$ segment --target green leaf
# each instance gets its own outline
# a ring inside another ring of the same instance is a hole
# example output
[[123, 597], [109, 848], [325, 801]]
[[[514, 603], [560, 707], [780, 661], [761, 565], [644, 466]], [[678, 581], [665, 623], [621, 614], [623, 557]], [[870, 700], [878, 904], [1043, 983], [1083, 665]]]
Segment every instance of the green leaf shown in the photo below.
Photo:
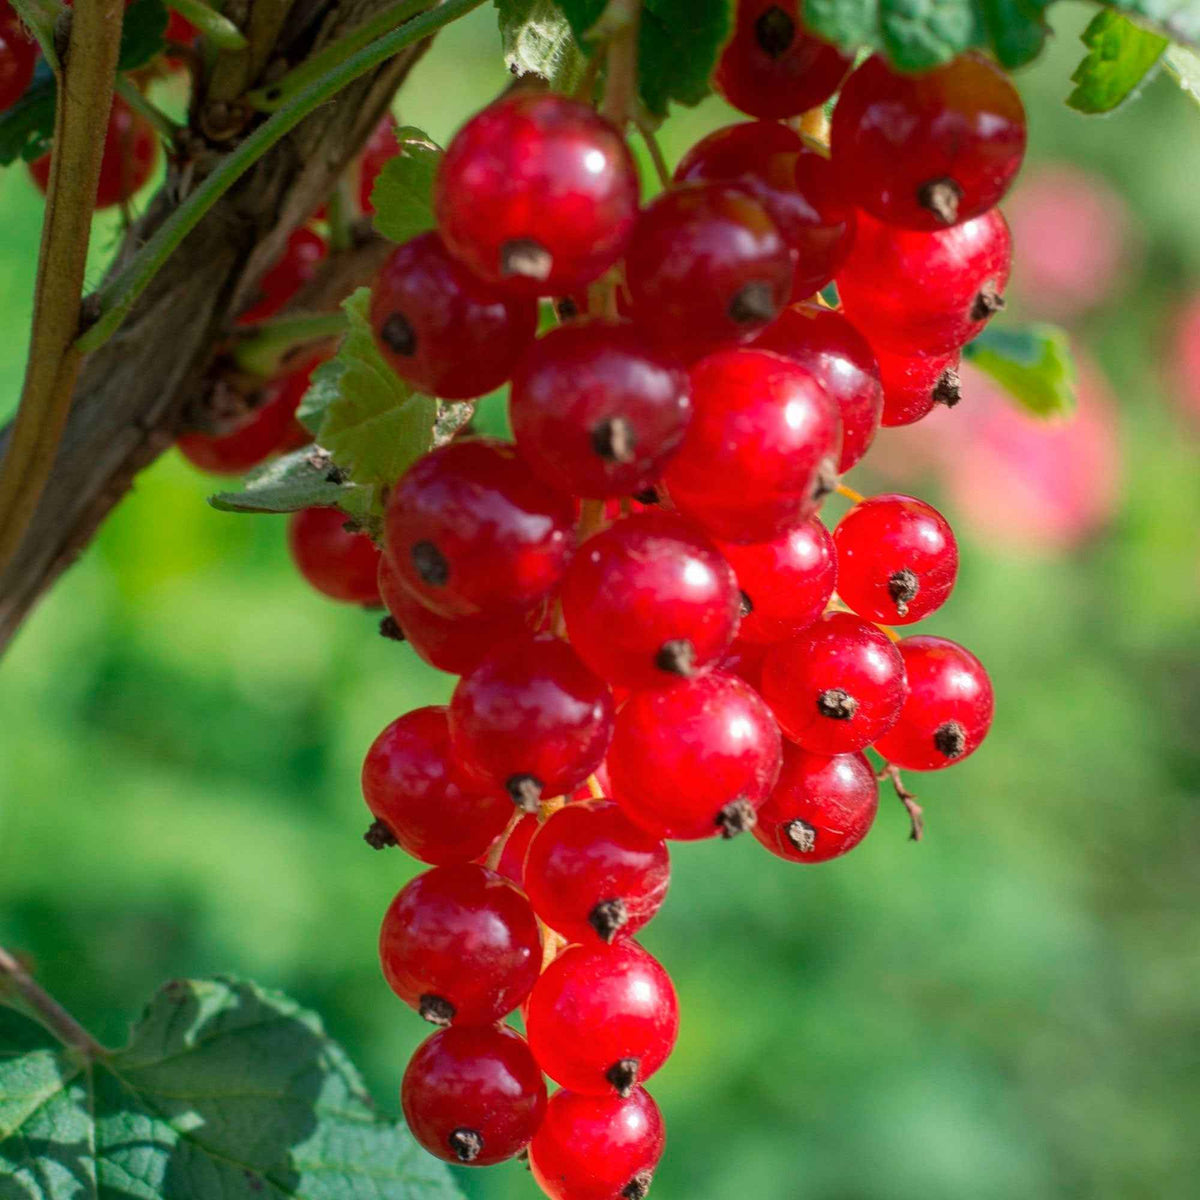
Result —
[[505, 61], [512, 75], [535, 74], [554, 81], [561, 71], [568, 66], [568, 60], [579, 53], [567, 18], [554, 0], [495, 0]]
[[87, 1064], [54, 1043], [41, 1026], [12, 1010], [0, 1007], [0, 1195], [27, 1200], [179, 1200], [261, 1200], [265, 1197], [330, 1200], [362, 1195], [391, 1200], [462, 1200], [445, 1167], [419, 1149], [404, 1128], [376, 1114], [356, 1068], [313, 1015], [285, 997], [248, 983], [220, 980], [170, 982], [150, 1001], [125, 1048], [100, 1061]]
[[118, 70], [127, 71], [142, 66], [163, 51], [165, 31], [168, 21], [168, 14], [162, 0], [134, 0], [125, 13], [118, 66]]
[[1164, 64], [1169, 74], [1195, 103], [1200, 104], [1200, 54], [1181, 46], [1172, 46], [1167, 51], [1164, 58]]
[[412, 127], [403, 127], [396, 130], [396, 137], [401, 149], [399, 154], [386, 162], [372, 189], [371, 202], [375, 209], [374, 226], [379, 233], [400, 244], [436, 226], [432, 205], [433, 183], [442, 150], [422, 132]]
[[1074, 412], [1076, 401], [1076, 374], [1067, 334], [1057, 326], [1036, 324], [1020, 328], [989, 326], [964, 349], [964, 357], [999, 383], [1024, 408], [1033, 415], [1044, 418], [1069, 416]]
[[1094, 17], [1080, 37], [1089, 51], [1070, 78], [1077, 85], [1067, 99], [1067, 104], [1078, 111], [1091, 114], [1113, 111], [1137, 89], [1155, 67], [1169, 44], [1168, 39], [1138, 26], [1126, 18], [1110, 10], [1103, 10]]
[[281, 457], [255, 471], [245, 480], [241, 491], [219, 493], [209, 498], [211, 506], [223, 511], [249, 513], [288, 513], [315, 506], [336, 506], [365, 525], [370, 526], [378, 501], [375, 487], [359, 485], [344, 479], [328, 452], [317, 446], [308, 446]]

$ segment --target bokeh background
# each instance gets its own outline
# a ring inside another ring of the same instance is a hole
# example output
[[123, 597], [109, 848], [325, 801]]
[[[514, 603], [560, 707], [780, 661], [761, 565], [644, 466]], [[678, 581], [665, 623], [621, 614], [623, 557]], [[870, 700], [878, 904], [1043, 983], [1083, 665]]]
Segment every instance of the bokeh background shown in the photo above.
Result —
[[[1081, 415], [1062, 429], [1030, 421], [973, 375], [962, 405], [908, 431], [885, 434], [850, 482], [864, 492], [900, 485], [939, 504], [958, 528], [964, 554], [958, 591], [926, 627], [972, 646], [993, 672], [999, 708], [989, 743], [963, 766], [912, 780], [930, 820], [927, 841], [910, 845], [903, 810], [887, 792], [872, 836], [847, 859], [807, 869], [769, 858], [751, 838], [678, 847], [669, 903], [643, 939], [677, 979], [685, 1017], [678, 1051], [651, 1087], [669, 1118], [669, 1149], [653, 1193], [660, 1200], [893, 1200], [1193, 1197], [1200, 1174], [1200, 738], [1200, 482], [1196, 454], [1200, 425], [1200, 112], [1165, 78], [1112, 118], [1082, 118], [1062, 106], [1088, 6], [1060, 4], [1050, 53], [1019, 79], [1032, 118], [1030, 164], [1010, 204], [1018, 255], [1010, 320], [1047, 316], [1069, 327], [1082, 363]], [[321, 600], [296, 578], [284, 552], [283, 518], [221, 515], [204, 503], [214, 484], [170, 453], [148, 472], [0, 663], [0, 942], [30, 954], [44, 983], [103, 1040], [119, 1042], [146, 997], [166, 977], [233, 971], [285, 990], [317, 1010], [363, 1068], [382, 1106], [395, 1110], [399, 1074], [425, 1029], [385, 988], [374, 945], [381, 912], [415, 864], [365, 848], [357, 770], [374, 733], [404, 709], [448, 697], [451, 682], [375, 634], [375, 617]], [[415, 73], [400, 114], [441, 141], [505, 82], [490, 5], [450, 30]], [[22, 375], [41, 201], [19, 167], [0, 174], [0, 414], [12, 411]], [[496, 1200], [533, 1195], [527, 1174], [513, 1166], [459, 1174], [468, 1195]], [[669, 122], [662, 139], [671, 159], [730, 114], [714, 100]], [[93, 279], [114, 243], [114, 224], [97, 229]]]

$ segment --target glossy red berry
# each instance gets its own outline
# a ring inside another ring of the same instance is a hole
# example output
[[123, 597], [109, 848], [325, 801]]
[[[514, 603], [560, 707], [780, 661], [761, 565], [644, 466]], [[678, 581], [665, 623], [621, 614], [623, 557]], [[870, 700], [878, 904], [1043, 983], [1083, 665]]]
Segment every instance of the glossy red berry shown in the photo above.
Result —
[[840, 447], [840, 424], [836, 405], [812, 372], [779, 355], [755, 349], [718, 352], [697, 363], [691, 374], [694, 415], [683, 444], [664, 473], [665, 484], [677, 509], [712, 535], [726, 541], [748, 542], [774, 539], [812, 514], [835, 484]]
[[458, 131], [442, 158], [435, 183], [434, 205], [439, 227], [449, 249], [477, 275], [517, 295], [565, 295], [596, 278], [623, 254], [637, 213], [639, 185], [633, 161], [620, 133], [586, 104], [560, 95], [524, 90], [509, 95], [480, 112]]
[[884, 395], [881, 424], [890, 427], [912, 424], [926, 416], [939, 403], [951, 408], [959, 402], [961, 390], [958, 372], [960, 357], [958, 350], [930, 355], [899, 352], [881, 346], [876, 353]]
[[568, 947], [541, 975], [530, 996], [526, 1021], [530, 1045], [541, 1069], [562, 1086], [588, 1095], [630, 1095], [635, 1086], [648, 1080], [664, 1063], [675, 1045], [679, 1023], [678, 1002], [670, 977], [659, 962], [634, 941], [626, 940], [610, 945]]
[[682, 440], [692, 412], [686, 371], [653, 347], [628, 323], [587, 322], [559, 327], [538, 340], [517, 369], [511, 390], [510, 415], [517, 447], [534, 472], [547, 484], [567, 494], [597, 498], [632, 494], [653, 484]]
[[369, 606], [381, 604], [377, 583], [380, 552], [367, 534], [346, 530], [347, 516], [336, 508], [312, 507], [293, 513], [288, 523], [288, 543], [293, 561], [303, 576], [317, 591], [334, 600]]
[[510, 832], [504, 843], [499, 860], [495, 868], [498, 873], [524, 889], [524, 876], [526, 859], [531, 841], [540, 828], [539, 817], [533, 814], [524, 814]]
[[900, 654], [882, 630], [847, 613], [830, 613], [801, 635], [770, 648], [763, 667], [763, 694], [786, 736], [811, 752], [828, 755], [847, 753], [867, 747], [896, 723], [905, 695], [905, 670]]
[[842, 447], [838, 465], [838, 473], [845, 473], [863, 457], [877, 433], [884, 404], [884, 392], [875, 355], [867, 341], [853, 324], [842, 314], [813, 303], [791, 306], [753, 342], [753, 347], [781, 354], [809, 370], [837, 404], [842, 426]]
[[714, 72], [713, 86], [733, 107], [759, 118], [781, 118], [795, 116], [823, 102], [833, 94], [852, 63], [832, 46], [808, 34], [800, 20], [798, 0], [738, 0], [735, 34], [724, 50]]
[[0, 4], [0, 113], [11, 107], [22, 97], [32, 80], [38, 57], [38, 44], [23, 29], [19, 18], [8, 2], [4, 0]]
[[776, 317], [790, 297], [794, 275], [791, 251], [763, 205], [741, 187], [720, 183], [695, 183], [678, 186], [660, 195], [639, 216], [626, 257], [626, 278], [631, 299], [630, 313], [638, 327], [657, 344], [689, 362], [719, 347], [746, 341]]
[[997, 204], [1007, 192], [1021, 164], [1026, 146], [1026, 118], [1019, 94], [1004, 71], [981, 53], [967, 53], [940, 67], [918, 74], [895, 73], [880, 56], [873, 56], [856, 69], [843, 86], [832, 117], [831, 142], [834, 163], [848, 198], [881, 220], [910, 229], [933, 230], [977, 217]]
[[557, 585], [573, 549], [573, 512], [568, 500], [542, 485], [512, 446], [488, 439], [455, 441], [420, 458], [390, 492], [385, 520], [386, 547], [402, 583], [433, 610], [447, 617], [531, 606]]
[[498, 1020], [522, 1003], [537, 979], [541, 963], [541, 937], [535, 914], [523, 894], [507, 879], [479, 865], [469, 863], [436, 867], [412, 879], [396, 896], [385, 914], [380, 933], [380, 955], [384, 976], [394, 992], [425, 1019], [437, 1024], [486, 1025]]
[[949, 596], [958, 572], [958, 546], [948, 521], [930, 505], [915, 498], [897, 494], [881, 494], [852, 506], [836, 527], [833, 535], [837, 553], [838, 592], [842, 600], [860, 617], [893, 625], [911, 624], [937, 610]]
[[666, 1145], [664, 1124], [657, 1104], [644, 1089], [636, 1087], [628, 1097], [583, 1095], [563, 1088], [550, 1099], [544, 1119], [530, 1146], [529, 1163], [535, 1181], [550, 1200], [643, 1200], [648, 1194], [655, 1169]]
[[966, 758], [978, 748], [990, 728], [994, 706], [993, 690], [986, 671], [977, 658], [957, 643], [934, 636], [916, 636], [903, 639], [898, 645], [908, 673], [909, 691], [897, 723], [876, 744], [877, 751], [893, 765], [914, 770], [932, 770], [947, 767]]
[[823, 614], [836, 586], [837, 561], [831, 536], [819, 518], [811, 518], [771, 541], [747, 544], [720, 543], [720, 548], [736, 575], [742, 599], [742, 617], [738, 638], [749, 643], [768, 644], [784, 640], [809, 627]]
[[499, 646], [456, 685], [449, 710], [454, 748], [462, 764], [472, 775], [506, 790], [515, 802], [531, 811], [536, 802], [566, 793], [582, 781], [602, 762], [612, 734], [613, 702], [610, 688], [581, 662], [569, 645], [559, 639], [546, 635]]
[[756, 693], [761, 692], [761, 677], [763, 660], [769, 647], [766, 643], [760, 644], [751, 642], [741, 637], [737, 637], [717, 668], [725, 674], [735, 675], [749, 685]]
[[547, 1106], [545, 1083], [526, 1041], [512, 1029], [504, 1026], [469, 1028], [455, 1026], [435, 1033], [418, 1048], [406, 1069], [400, 1093], [407, 1124], [419, 1144], [436, 1157], [460, 1165], [487, 1166], [512, 1158], [528, 1145], [541, 1123]]
[[775, 783], [779, 768], [781, 749], [779, 730], [762, 698], [740, 678], [717, 671], [656, 690], [635, 692], [619, 711], [607, 761], [613, 794], [630, 820], [658, 837], [694, 840], [720, 835], [730, 837], [752, 827], [756, 811]]
[[374, 186], [386, 163], [400, 154], [401, 148], [396, 136], [396, 125], [391, 115], [387, 114], [378, 124], [364, 147], [359, 160], [359, 204], [364, 215], [371, 216], [376, 212], [371, 200]]
[[237, 325], [248, 326], [275, 316], [314, 278], [318, 269], [328, 252], [328, 244], [321, 234], [302, 226], [290, 234], [283, 254], [265, 273], [259, 283], [256, 300], [238, 316]]
[[172, 10], [168, 10], [168, 20], [163, 36], [165, 41], [188, 46], [199, 34], [198, 28], [178, 13]]
[[398, 375], [420, 391], [448, 399], [475, 398], [495, 389], [510, 377], [525, 349], [533, 343], [537, 326], [537, 301], [530, 297], [512, 297], [477, 279], [447, 252], [437, 232], [427, 232], [394, 249], [377, 277], [371, 297], [370, 318], [379, 350]]

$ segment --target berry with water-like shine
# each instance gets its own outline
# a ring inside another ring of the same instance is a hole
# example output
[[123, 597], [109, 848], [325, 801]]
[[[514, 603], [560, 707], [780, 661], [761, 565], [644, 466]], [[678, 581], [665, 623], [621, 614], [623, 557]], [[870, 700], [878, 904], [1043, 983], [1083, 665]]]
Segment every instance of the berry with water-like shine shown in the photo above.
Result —
[[882, 426], [890, 427], [912, 424], [926, 416], [939, 404], [954, 408], [961, 398], [961, 386], [958, 371], [961, 356], [958, 350], [935, 354], [916, 354], [880, 346], [876, 352], [883, 392]]
[[301, 574], [317, 591], [334, 600], [369, 606], [379, 605], [378, 576], [380, 553], [368, 534], [346, 530], [348, 516], [336, 508], [310, 507], [293, 513], [288, 522], [288, 545], [292, 559]]
[[328, 254], [328, 244], [322, 236], [313, 230], [301, 226], [290, 234], [284, 252], [268, 269], [258, 284], [257, 297], [252, 305], [240, 314], [236, 323], [242, 326], [248, 326], [275, 316], [314, 278], [321, 263]]
[[749, 685], [756, 693], [761, 691], [761, 678], [762, 666], [769, 644], [765, 643], [753, 643], [739, 636], [734, 641], [727, 653], [718, 665], [718, 669], [723, 673], [736, 676]]

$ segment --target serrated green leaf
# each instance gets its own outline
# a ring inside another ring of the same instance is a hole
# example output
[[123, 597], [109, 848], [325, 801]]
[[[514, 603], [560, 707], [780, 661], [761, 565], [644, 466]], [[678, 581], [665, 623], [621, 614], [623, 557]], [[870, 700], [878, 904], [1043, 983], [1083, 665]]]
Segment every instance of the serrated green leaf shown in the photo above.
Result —
[[557, 80], [564, 69], [568, 68], [568, 59], [579, 54], [570, 24], [560, 7], [552, 0], [495, 0], [505, 61], [511, 73], [517, 76], [533, 73], [549, 80]]
[[320, 1200], [366, 1195], [390, 1200], [462, 1200], [445, 1167], [419, 1149], [404, 1129], [375, 1113], [357, 1070], [312, 1014], [285, 997], [247, 983], [219, 980], [169, 983], [157, 993], [134, 1028], [129, 1045], [105, 1060], [85, 1064], [55, 1044], [39, 1024], [0, 1006], [0, 1195], [27, 1200], [219, 1200], [258, 1200], [273, 1196]]
[[375, 210], [374, 226], [380, 234], [400, 244], [436, 226], [432, 205], [433, 182], [442, 153], [441, 149], [422, 132], [412, 127], [402, 127], [395, 131], [401, 153], [386, 162], [372, 189], [371, 202]]
[[208, 499], [213, 507], [223, 511], [250, 513], [288, 513], [315, 506], [336, 506], [368, 527], [373, 523], [373, 514], [378, 504], [377, 489], [344, 480], [328, 452], [314, 445], [289, 453], [254, 471], [246, 478], [240, 491], [217, 493]]
[[1164, 64], [1169, 74], [1195, 103], [1200, 104], [1200, 54], [1181, 46], [1172, 46], [1167, 51], [1164, 58]]
[[1067, 335], [1061, 328], [1046, 324], [1037, 324], [1021, 328], [990, 325], [964, 349], [964, 357], [999, 383], [1022, 407], [1035, 416], [1049, 418], [1068, 416], [1073, 413], [1076, 405], [1076, 373]]
[[1096, 15], [1080, 37], [1088, 52], [1070, 78], [1077, 85], [1067, 98], [1067, 105], [1083, 113], [1093, 114], [1113, 111], [1132, 95], [1158, 63], [1169, 43], [1165, 37], [1142, 28], [1121, 15], [1106, 9]]

